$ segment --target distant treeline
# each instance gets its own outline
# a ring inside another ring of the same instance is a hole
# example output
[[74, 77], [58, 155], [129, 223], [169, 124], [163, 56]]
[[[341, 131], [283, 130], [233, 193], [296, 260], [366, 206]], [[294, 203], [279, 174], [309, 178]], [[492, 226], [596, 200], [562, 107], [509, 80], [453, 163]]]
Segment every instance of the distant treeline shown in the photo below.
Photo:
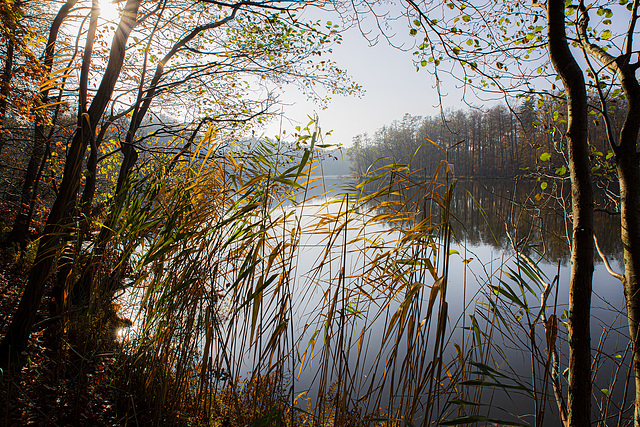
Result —
[[[411, 164], [411, 170], [424, 169], [427, 174], [433, 174], [440, 163], [445, 160], [447, 151], [455, 175], [459, 177], [507, 177], [522, 176], [534, 171], [560, 176], [565, 175], [565, 152], [566, 106], [551, 100], [536, 102], [531, 99], [511, 109], [503, 105], [497, 105], [487, 110], [447, 110], [442, 115], [431, 117], [405, 115], [403, 119], [382, 127], [372, 135], [364, 134], [354, 137], [352, 146], [348, 151], [354, 174], [362, 175], [375, 163], [374, 168], [391, 162]], [[592, 147], [592, 159], [594, 172], [599, 169], [610, 169], [605, 125], [597, 109], [598, 103], [594, 100], [589, 122], [589, 140]], [[619, 100], [611, 124], [613, 133], [617, 135], [626, 111], [626, 104], [621, 105]]]

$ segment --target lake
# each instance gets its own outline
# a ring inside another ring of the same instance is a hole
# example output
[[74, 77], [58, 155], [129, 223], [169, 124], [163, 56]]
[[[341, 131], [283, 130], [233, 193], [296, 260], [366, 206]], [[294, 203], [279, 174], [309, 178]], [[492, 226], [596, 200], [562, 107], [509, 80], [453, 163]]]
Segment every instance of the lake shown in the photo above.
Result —
[[[362, 204], [340, 195], [349, 180], [341, 177], [326, 177], [315, 187], [298, 196], [298, 204], [284, 203], [270, 213], [274, 224], [263, 247], [261, 270], [248, 288], [228, 288], [216, 318], [216, 336], [203, 339], [195, 346], [208, 356], [214, 385], [221, 389], [235, 382], [246, 388], [257, 378], [276, 375], [286, 393], [302, 410], [308, 406], [322, 417], [334, 417], [338, 408], [348, 408], [354, 418], [371, 413], [394, 419], [404, 417], [417, 423], [425, 421], [425, 413], [452, 419], [465, 407], [471, 412], [500, 418], [533, 424], [532, 414], [546, 407], [545, 425], [558, 425], [550, 384], [543, 380], [547, 362], [545, 332], [538, 318], [540, 283], [554, 281], [547, 304], [547, 314], [556, 313], [559, 318], [567, 307], [569, 274], [565, 216], [556, 199], [547, 194], [535, 201], [541, 186], [536, 182], [458, 180], [450, 201], [451, 242], [443, 241], [441, 207], [444, 187], [419, 186], [403, 196], [416, 204], [397, 204], [397, 193]], [[616, 415], [616, 406], [622, 399], [630, 354], [624, 352], [628, 341], [622, 286], [607, 273], [599, 259], [595, 257], [592, 334], [594, 361], [594, 411]], [[596, 216], [596, 231], [601, 248], [615, 269], [620, 272], [621, 250], [617, 217], [599, 212]], [[567, 365], [566, 328], [560, 323], [557, 343], [562, 371]], [[492, 378], [507, 388], [480, 388], [469, 378]], [[479, 402], [487, 407], [447, 403], [453, 400]], [[477, 376], [486, 367], [497, 369], [497, 374]], [[533, 349], [527, 318], [535, 331]], [[517, 305], [527, 299], [528, 311]], [[555, 197], [568, 197], [565, 189]], [[533, 390], [534, 397], [521, 389]], [[440, 280], [446, 274], [446, 287]]]

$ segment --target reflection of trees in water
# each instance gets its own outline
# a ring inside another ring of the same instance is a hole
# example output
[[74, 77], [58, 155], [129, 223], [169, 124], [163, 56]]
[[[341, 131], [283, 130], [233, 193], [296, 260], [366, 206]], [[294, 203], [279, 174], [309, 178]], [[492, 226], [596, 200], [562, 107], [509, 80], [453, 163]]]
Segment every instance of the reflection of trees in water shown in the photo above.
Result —
[[[541, 192], [539, 183], [531, 180], [461, 180], [457, 182], [451, 204], [451, 211], [456, 220], [452, 221], [455, 236], [458, 241], [474, 246], [487, 245], [498, 250], [512, 249], [514, 243], [525, 253], [531, 246], [542, 252], [549, 261], [565, 263], [569, 261], [569, 244], [566, 236], [572, 225], [567, 221], [560, 200], [570, 201], [569, 187], [562, 189], [558, 188], [554, 189], [555, 197], [550, 196], [551, 188], [547, 189], [541, 199], [536, 201], [536, 194]], [[610, 260], [622, 261], [622, 248], [620, 238], [619, 217], [597, 211], [594, 217], [596, 233], [600, 247]], [[421, 200], [431, 198], [423, 188], [405, 188], [401, 193], [412, 195], [406, 209], [422, 205]], [[596, 261], [601, 261], [595, 252]], [[444, 186], [440, 192], [444, 195]], [[568, 204], [566, 208], [570, 213]]]
[[[459, 181], [453, 197], [452, 211], [466, 227], [466, 242], [476, 245], [483, 244], [498, 248], [506, 248], [512, 246], [508, 233], [519, 246], [534, 245], [551, 261], [567, 262], [569, 258], [569, 244], [566, 236], [572, 225], [567, 221], [560, 200], [570, 201], [569, 187], [554, 189], [555, 197], [551, 197], [548, 190], [537, 202], [535, 195], [541, 192], [539, 182], [527, 180], [516, 181], [504, 180], [466, 181]], [[595, 216], [595, 229], [602, 250], [608, 257], [619, 260], [622, 251], [618, 218], [598, 211]], [[461, 226], [457, 224], [457, 230], [461, 230]]]

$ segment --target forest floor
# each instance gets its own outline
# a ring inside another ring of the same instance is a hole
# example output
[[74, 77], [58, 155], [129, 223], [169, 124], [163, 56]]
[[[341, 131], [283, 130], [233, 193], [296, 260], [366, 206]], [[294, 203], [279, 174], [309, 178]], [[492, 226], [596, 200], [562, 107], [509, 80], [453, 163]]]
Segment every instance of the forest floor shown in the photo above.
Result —
[[[47, 296], [39, 310], [26, 350], [22, 354], [26, 363], [20, 368], [0, 371], [0, 426], [100, 426], [137, 424], [137, 420], [119, 417], [118, 413], [131, 411], [117, 411], [118, 403], [122, 409], [122, 393], [113, 388], [112, 372], [116, 363], [112, 352], [94, 353], [89, 357], [72, 352], [62, 338], [53, 336], [47, 329], [48, 323]], [[13, 251], [0, 246], [0, 337], [3, 336], [14, 313], [27, 280], [27, 269], [15, 263]], [[68, 348], [64, 354], [59, 348]]]

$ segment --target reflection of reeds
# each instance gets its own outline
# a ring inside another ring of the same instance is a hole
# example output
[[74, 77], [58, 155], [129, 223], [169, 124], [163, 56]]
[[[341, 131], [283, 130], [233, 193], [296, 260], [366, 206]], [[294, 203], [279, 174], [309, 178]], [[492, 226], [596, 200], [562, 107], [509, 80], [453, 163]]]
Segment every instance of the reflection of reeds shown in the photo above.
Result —
[[[464, 313], [455, 322], [447, 300], [449, 277], [452, 237], [462, 238], [464, 231], [454, 233], [456, 197], [446, 161], [429, 180], [405, 165], [374, 166], [361, 182], [343, 186], [344, 194], [328, 194], [323, 199], [307, 197], [308, 187], [322, 185], [312, 177], [314, 137], [299, 164], [287, 165], [265, 145], [249, 153], [225, 155], [214, 162], [201, 157], [169, 170], [157, 167], [144, 177], [131, 183], [121, 220], [103, 270], [119, 269], [124, 258], [134, 271], [126, 298], [134, 305], [135, 325], [124, 345], [119, 385], [138, 394], [154, 424], [191, 423], [186, 414], [210, 425], [421, 425], [500, 422], [491, 415], [502, 404], [493, 400], [501, 391], [524, 393], [536, 420], [542, 420], [554, 387], [562, 392], [560, 344], [564, 338], [555, 310], [547, 300], [552, 287], [536, 264], [516, 248], [515, 267], [507, 268], [505, 260], [492, 270], [485, 265], [486, 281], [482, 290], [467, 302], [466, 280], [460, 283]], [[526, 349], [530, 375], [510, 362], [510, 347]], [[514, 426], [523, 412], [506, 416]], [[603, 405], [615, 406], [610, 397]], [[464, 269], [472, 259], [464, 257]]]
[[[163, 414], [191, 413], [218, 423], [245, 424], [259, 420], [266, 426], [278, 420], [288, 424], [341, 425], [398, 420], [421, 423], [438, 415], [443, 403], [439, 396], [448, 391], [455, 371], [442, 360], [447, 328], [446, 273], [449, 190], [443, 198], [435, 189], [448, 184], [443, 179], [415, 180], [406, 167], [398, 165], [374, 172], [387, 184], [370, 193], [355, 185], [343, 196], [306, 200], [305, 189], [314, 183], [306, 182], [314, 165], [312, 149], [308, 149], [300, 164], [286, 169], [275, 156], [265, 155], [264, 148], [239, 159], [231, 154], [214, 162], [198, 160], [169, 171], [158, 167], [143, 179], [132, 183], [111, 252], [125, 251], [135, 273], [129, 286], [128, 300], [137, 304], [135, 327], [128, 336], [122, 378], [143, 396], [156, 423], [166, 422]], [[411, 196], [419, 191], [428, 195], [419, 199]]]

